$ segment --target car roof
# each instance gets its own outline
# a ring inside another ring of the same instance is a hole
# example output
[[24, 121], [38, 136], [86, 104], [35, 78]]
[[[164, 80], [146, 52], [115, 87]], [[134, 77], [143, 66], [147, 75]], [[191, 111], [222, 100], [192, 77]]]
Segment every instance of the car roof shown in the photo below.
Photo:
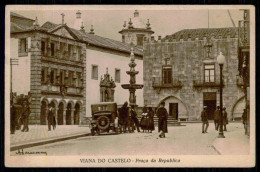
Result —
[[116, 104], [116, 102], [98, 102], [100, 103], [95, 103], [91, 104], [91, 106], [96, 105], [103, 105]]

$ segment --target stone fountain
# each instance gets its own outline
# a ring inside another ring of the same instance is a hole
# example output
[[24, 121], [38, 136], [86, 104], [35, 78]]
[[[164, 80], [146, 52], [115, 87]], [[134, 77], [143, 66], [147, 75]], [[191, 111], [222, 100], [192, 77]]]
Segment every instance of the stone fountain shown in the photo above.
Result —
[[143, 87], [144, 86], [140, 84], [136, 84], [136, 76], [139, 72], [140, 71], [135, 71], [135, 67], [137, 64], [135, 63], [135, 59], [134, 55], [133, 48], [131, 48], [130, 61], [129, 65], [130, 69], [130, 70], [125, 72], [129, 75], [130, 75], [130, 79], [129, 83], [131, 84], [121, 84], [122, 88], [127, 89], [129, 90], [130, 94], [129, 99], [130, 105], [132, 105], [136, 106], [136, 97], [135, 93], [136, 89], [142, 89]]

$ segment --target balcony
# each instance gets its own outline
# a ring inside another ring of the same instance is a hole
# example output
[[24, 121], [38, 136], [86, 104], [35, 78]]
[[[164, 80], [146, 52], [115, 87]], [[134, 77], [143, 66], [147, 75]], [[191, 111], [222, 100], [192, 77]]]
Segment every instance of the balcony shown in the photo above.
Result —
[[[196, 78], [194, 79], [193, 80], [193, 88], [196, 89], [201, 90], [199, 89], [208, 88], [219, 88], [220, 86], [220, 81], [215, 79], [215, 81], [213, 82], [205, 82], [204, 78]], [[224, 87], [224, 82], [223, 85]]]
[[54, 95], [69, 96], [74, 96], [78, 97], [78, 96], [82, 97], [83, 95], [83, 93], [84, 87], [67, 86], [62, 86], [57, 84], [55, 85], [43, 85], [41, 86], [41, 90], [42, 94]]
[[182, 88], [183, 86], [182, 82], [178, 79], [174, 78], [171, 83], [163, 83], [162, 78], [154, 78], [152, 85], [152, 87], [158, 91], [159, 93], [161, 89], [171, 89], [178, 90]]
[[239, 20], [238, 36], [238, 41], [239, 41], [238, 43], [239, 47], [249, 47], [250, 43], [250, 24], [248, 20], [241, 20], [240, 22]]
[[58, 53], [54, 56], [50, 56], [49, 53], [45, 52], [42, 52], [42, 61], [45, 62], [50, 62], [56, 64], [60, 64], [72, 66], [77, 67], [84, 67], [83, 60], [82, 60], [83, 58], [81, 54], [79, 60], [76, 60], [76, 57], [72, 56], [68, 56], [67, 54], [65, 55], [56, 55], [60, 53]]

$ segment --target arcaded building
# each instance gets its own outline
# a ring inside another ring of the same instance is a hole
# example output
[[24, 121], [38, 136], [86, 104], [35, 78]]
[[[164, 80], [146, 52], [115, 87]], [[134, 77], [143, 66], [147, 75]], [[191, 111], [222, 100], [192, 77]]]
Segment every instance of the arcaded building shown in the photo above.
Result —
[[223, 105], [226, 109], [230, 120], [240, 119], [245, 105], [245, 99], [243, 91], [241, 87], [241, 79], [238, 75], [238, 28], [228, 28], [208, 29], [185, 29], [161, 39], [160, 36], [157, 41], [153, 39], [145, 43], [144, 54], [144, 104], [150, 106], [157, 107], [161, 101], [165, 101], [169, 115], [178, 120], [200, 120], [200, 113], [205, 105], [208, 107], [209, 119], [213, 119], [213, 115], [214, 111], [219, 104], [220, 69], [216, 59], [219, 53], [222, 52], [226, 59], [223, 70], [223, 80], [224, 84], [223, 93]]
[[[143, 84], [143, 47], [132, 41], [128, 42], [114, 40], [99, 36], [95, 33], [93, 25], [88, 32], [82, 23], [81, 13], [79, 10], [75, 15], [74, 27], [68, 26], [65, 22], [66, 16], [61, 13], [61, 23], [55, 23], [48, 21], [40, 26], [37, 21], [25, 17], [15, 13], [11, 13], [11, 40], [10, 44], [11, 54], [11, 59], [17, 59], [18, 65], [13, 66], [12, 75], [12, 91], [18, 96], [22, 94], [26, 95], [30, 94], [30, 104], [31, 112], [29, 122], [31, 124], [47, 124], [47, 115], [48, 105], [51, 104], [56, 108], [57, 125], [76, 125], [85, 123], [91, 116], [91, 104], [102, 102], [115, 102], [120, 105], [129, 100], [129, 91], [122, 88], [120, 84], [128, 84], [130, 77], [125, 72], [129, 70], [130, 54], [131, 47], [134, 47], [135, 61], [137, 63], [136, 70], [140, 71], [136, 79], [138, 83]], [[141, 30], [137, 33], [146, 33], [146, 29], [151, 35], [151, 28], [147, 29], [145, 24], [141, 25], [133, 20], [134, 23], [130, 23], [128, 32], [135, 36], [136, 30]], [[143, 90], [138, 90], [136, 93], [138, 106], [143, 107]], [[141, 43], [143, 44], [143, 37]]]
[[[19, 95], [23, 94], [27, 95], [30, 94], [30, 105], [31, 113], [29, 117], [30, 124], [47, 124], [47, 117], [48, 105], [50, 104], [55, 107], [57, 120], [57, 125], [66, 125], [79, 124], [85, 109], [85, 98], [86, 93], [85, 84], [86, 73], [85, 69], [86, 63], [86, 45], [83, 41], [82, 38], [75, 34], [66, 24], [62, 23], [50, 29], [50, 23], [47, 23], [42, 26], [39, 26], [37, 19], [34, 21], [19, 15], [15, 13], [11, 13], [11, 38], [10, 42], [11, 56], [12, 59], [17, 59], [18, 65], [14, 66], [12, 71], [12, 91]], [[31, 22], [22, 22], [24, 21], [33, 21]]]

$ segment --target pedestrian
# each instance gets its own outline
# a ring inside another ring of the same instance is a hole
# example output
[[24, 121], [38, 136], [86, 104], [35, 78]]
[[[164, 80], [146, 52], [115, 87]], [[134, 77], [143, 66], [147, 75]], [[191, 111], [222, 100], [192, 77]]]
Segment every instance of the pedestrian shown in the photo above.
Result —
[[154, 129], [155, 131], [154, 120], [154, 110], [153, 112], [152, 107], [148, 107], [148, 115], [147, 115], [149, 120], [148, 131], [149, 133], [149, 130], [151, 134]]
[[123, 132], [126, 132], [126, 128], [128, 128], [129, 131], [129, 125], [128, 127], [129, 121], [128, 123], [129, 117], [128, 109], [127, 105], [128, 107], [128, 102], [125, 102], [121, 108], [119, 110], [119, 119], [120, 123], [123, 127]]
[[164, 106], [165, 106], [165, 102], [161, 102], [160, 107], [157, 112], [157, 115], [159, 119], [158, 120], [158, 131], [161, 132], [159, 136], [161, 138], [165, 138], [165, 133], [169, 132], [168, 131], [167, 126], [168, 113]]
[[10, 126], [11, 134], [15, 134], [16, 126], [16, 108], [12, 100], [11, 101], [11, 105], [10, 112], [11, 110], [10, 115]]
[[24, 100], [22, 104], [21, 115], [23, 123], [23, 129], [20, 131], [24, 132], [28, 132], [29, 130], [28, 124], [29, 122], [29, 116], [31, 112], [29, 107], [28, 102], [27, 100]]
[[143, 131], [144, 132], [149, 129], [148, 128], [149, 123], [147, 113], [148, 115], [147, 110], [147, 108], [148, 107], [144, 106], [142, 111], [142, 115], [140, 123], [141, 128]]
[[214, 113], [214, 118], [215, 130], [218, 130], [219, 126], [220, 118], [220, 108], [218, 105], [217, 108]]
[[[209, 127], [208, 119], [207, 110], [206, 112], [207, 106], [204, 106], [204, 108], [202, 112], [201, 113], [202, 127], [202, 133], [207, 133], [208, 125]], [[206, 129], [205, 127], [206, 124]]]
[[49, 106], [47, 119], [48, 121], [48, 131], [51, 131], [51, 127], [53, 124], [54, 110], [54, 109], [50, 103]]
[[224, 131], [227, 131], [226, 126], [228, 123], [228, 121], [226, 109], [227, 108], [223, 107], [223, 121]]
[[54, 113], [53, 118], [53, 130], [57, 129], [56, 128], [56, 118]]
[[134, 105], [131, 105], [130, 112], [130, 116], [136, 127], [138, 132], [140, 132], [139, 125], [140, 127], [139, 122], [137, 118], [137, 114], [134, 108]]
[[245, 134], [247, 134], [247, 115], [246, 110], [245, 108], [242, 115], [243, 125], [244, 123]]

